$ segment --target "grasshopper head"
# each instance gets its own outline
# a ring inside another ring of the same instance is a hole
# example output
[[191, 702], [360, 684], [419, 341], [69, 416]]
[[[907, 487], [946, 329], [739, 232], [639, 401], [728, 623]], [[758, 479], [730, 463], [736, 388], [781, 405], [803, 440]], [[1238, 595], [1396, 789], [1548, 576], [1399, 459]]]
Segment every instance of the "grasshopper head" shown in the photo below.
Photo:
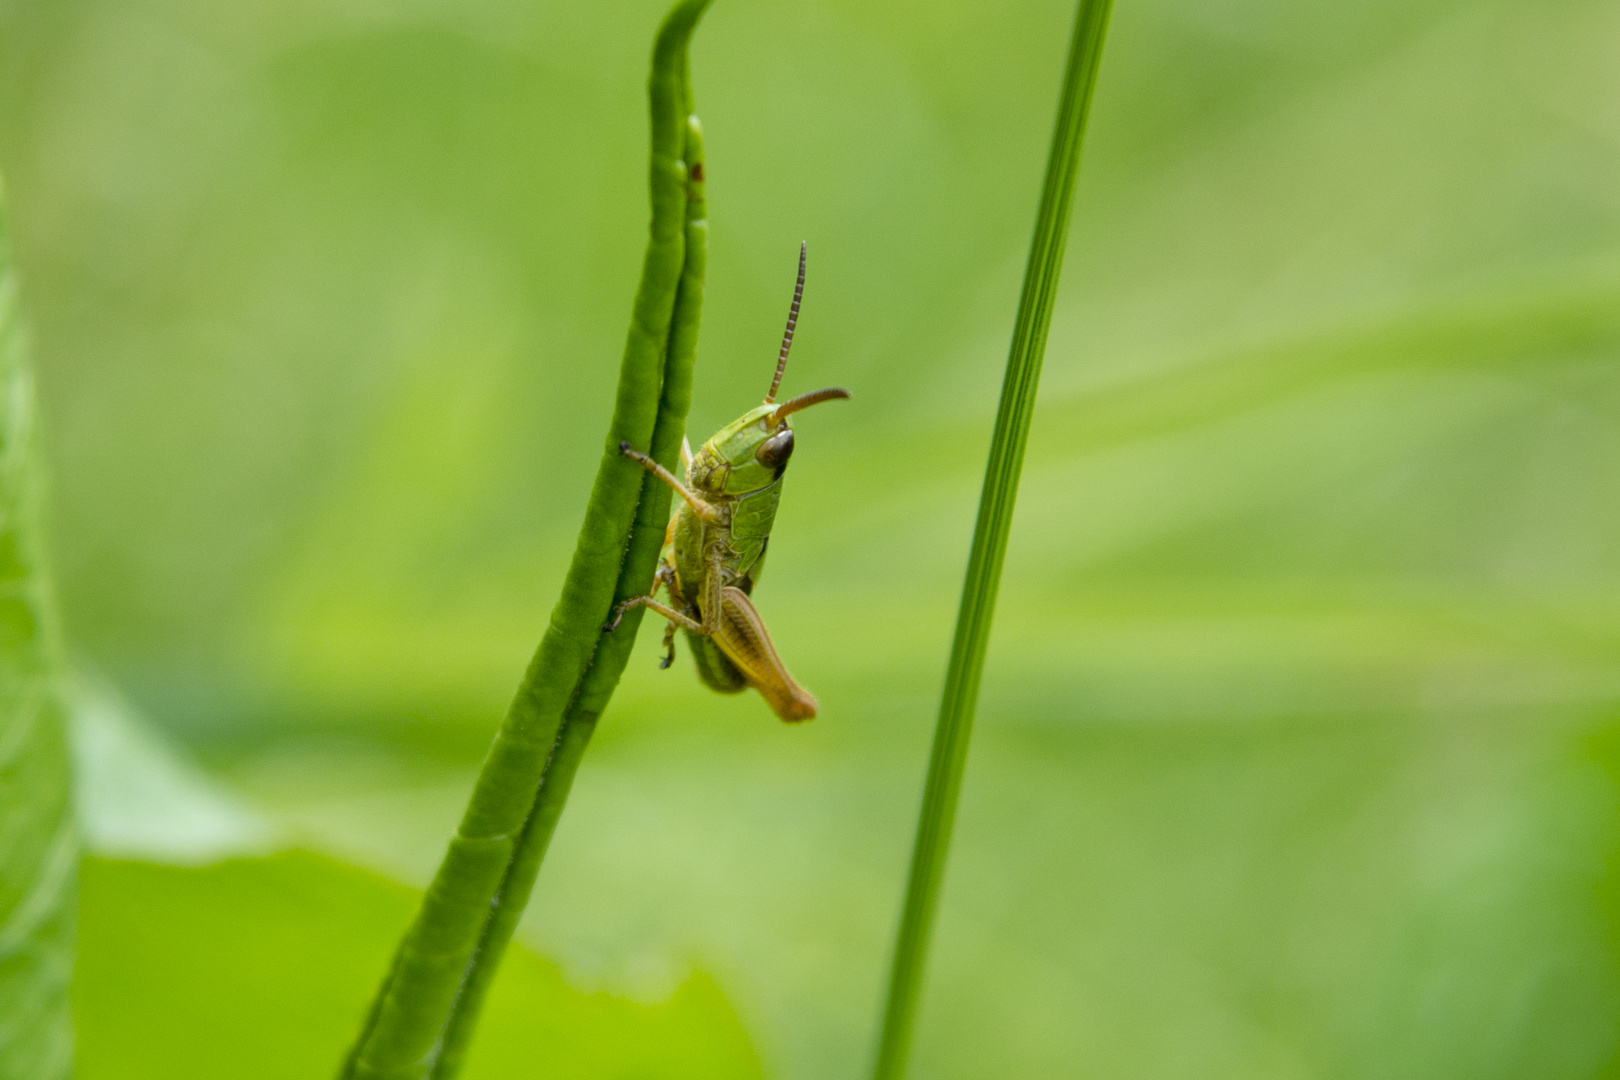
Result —
[[694, 457], [690, 478], [694, 485], [710, 493], [737, 495], [762, 488], [778, 479], [785, 470], [794, 448], [794, 432], [788, 421], [790, 414], [824, 401], [850, 398], [849, 392], [841, 388], [828, 388], [801, 395], [780, 404], [769, 402], [753, 409], [724, 428], [706, 443]]
[[711, 495], [738, 495], [764, 488], [782, 475], [794, 449], [794, 435], [786, 417], [821, 401], [850, 398], [849, 392], [840, 388], [829, 388], [804, 394], [779, 404], [774, 400], [781, 383], [798, 316], [805, 280], [806, 246], [801, 244], [798, 278], [773, 379], [764, 403], [724, 428], [695, 454], [687, 477], [694, 486]]

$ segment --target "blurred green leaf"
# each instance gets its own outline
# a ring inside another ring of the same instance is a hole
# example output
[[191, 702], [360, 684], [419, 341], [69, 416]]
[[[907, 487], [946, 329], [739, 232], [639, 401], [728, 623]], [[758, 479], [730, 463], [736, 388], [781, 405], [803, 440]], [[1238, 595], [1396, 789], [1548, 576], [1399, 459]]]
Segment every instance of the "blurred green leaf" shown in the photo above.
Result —
[[[303, 852], [193, 869], [91, 858], [83, 866], [80, 974], [74, 997], [81, 1041], [79, 1076], [92, 1080], [308, 1077], [326, 1075], [340, 1056], [416, 899], [412, 892], [373, 876]], [[555, 1077], [603, 1080], [758, 1078], [758, 1062], [730, 1007], [709, 978], [696, 972], [663, 1004], [645, 1004], [567, 986], [555, 967], [521, 948], [513, 948], [493, 987], [482, 1030], [463, 1075], [473, 1078]]]
[[161, 731], [137, 713], [113, 686], [90, 672], [78, 671], [69, 683], [69, 728], [72, 742], [76, 814], [85, 850], [104, 857], [199, 866], [232, 856], [265, 855], [283, 845], [267, 823], [202, 771]]
[[[1116, 10], [1006, 571], [917, 1064], [943, 1077], [1472, 1076], [1599, 1073], [1613, 1056], [1615, 781], [1588, 753], [1620, 714], [1620, 120], [1612, 0], [1140, 1]], [[57, 487], [64, 604], [77, 639], [132, 695], [314, 843], [419, 883], [430, 871], [560, 581], [599, 437], [641, 245], [644, 36], [662, 0], [552, 6], [523, 1], [23, 0], [0, 11], [0, 159], [13, 183]], [[690, 429], [703, 436], [750, 404], [781, 331], [780, 277], [802, 237], [814, 248], [793, 377], [854, 390], [851, 409], [805, 419], [758, 602], [789, 665], [825, 706], [811, 729], [779, 732], [752, 702], [708, 695], [686, 671], [632, 662], [580, 777], [523, 939], [605, 984], [662, 987], [693, 956], [727, 989], [774, 1073], [795, 1080], [854, 1074], [866, 1054], [896, 893], [1039, 169], [1071, 0], [766, 1], [718, 7], [697, 46], [715, 227]]]
[[73, 963], [77, 841], [71, 800], [68, 755], [61, 703], [55, 618], [39, 532], [41, 481], [35, 448], [33, 381], [9, 240], [7, 210], [0, 204], [0, 1075], [10, 1080], [52, 1080], [72, 1074], [73, 1039], [67, 998]]

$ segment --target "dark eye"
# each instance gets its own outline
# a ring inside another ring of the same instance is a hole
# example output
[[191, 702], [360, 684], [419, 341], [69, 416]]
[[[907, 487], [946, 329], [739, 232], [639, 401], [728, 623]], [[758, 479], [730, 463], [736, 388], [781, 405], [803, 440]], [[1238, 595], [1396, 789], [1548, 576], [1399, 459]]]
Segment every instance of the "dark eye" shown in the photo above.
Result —
[[792, 429], [784, 429], [761, 443], [755, 454], [757, 462], [763, 466], [779, 471], [785, 467], [792, 453], [794, 446], [794, 438]]

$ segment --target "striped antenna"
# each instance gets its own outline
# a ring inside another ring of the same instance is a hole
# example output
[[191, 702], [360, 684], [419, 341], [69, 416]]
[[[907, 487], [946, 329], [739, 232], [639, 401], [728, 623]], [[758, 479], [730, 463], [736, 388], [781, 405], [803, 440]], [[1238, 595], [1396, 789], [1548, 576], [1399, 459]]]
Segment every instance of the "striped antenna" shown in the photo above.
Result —
[[801, 241], [797, 281], [779, 354], [778, 361], [772, 383], [764, 401], [767, 404], [773, 403], [783, 378], [784, 372], [796, 325], [803, 293], [805, 278], [807, 242]]

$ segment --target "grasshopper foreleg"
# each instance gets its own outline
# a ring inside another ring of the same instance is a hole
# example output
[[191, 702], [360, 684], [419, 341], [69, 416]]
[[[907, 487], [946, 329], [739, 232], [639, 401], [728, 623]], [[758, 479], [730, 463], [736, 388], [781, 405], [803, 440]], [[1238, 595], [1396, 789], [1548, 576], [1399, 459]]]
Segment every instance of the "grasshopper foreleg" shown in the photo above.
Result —
[[698, 516], [706, 521], [715, 522], [721, 521], [724, 516], [721, 510], [694, 493], [664, 467], [647, 455], [633, 449], [628, 442], [620, 442], [620, 451], [622, 455], [638, 463], [668, 486], [687, 503]]

